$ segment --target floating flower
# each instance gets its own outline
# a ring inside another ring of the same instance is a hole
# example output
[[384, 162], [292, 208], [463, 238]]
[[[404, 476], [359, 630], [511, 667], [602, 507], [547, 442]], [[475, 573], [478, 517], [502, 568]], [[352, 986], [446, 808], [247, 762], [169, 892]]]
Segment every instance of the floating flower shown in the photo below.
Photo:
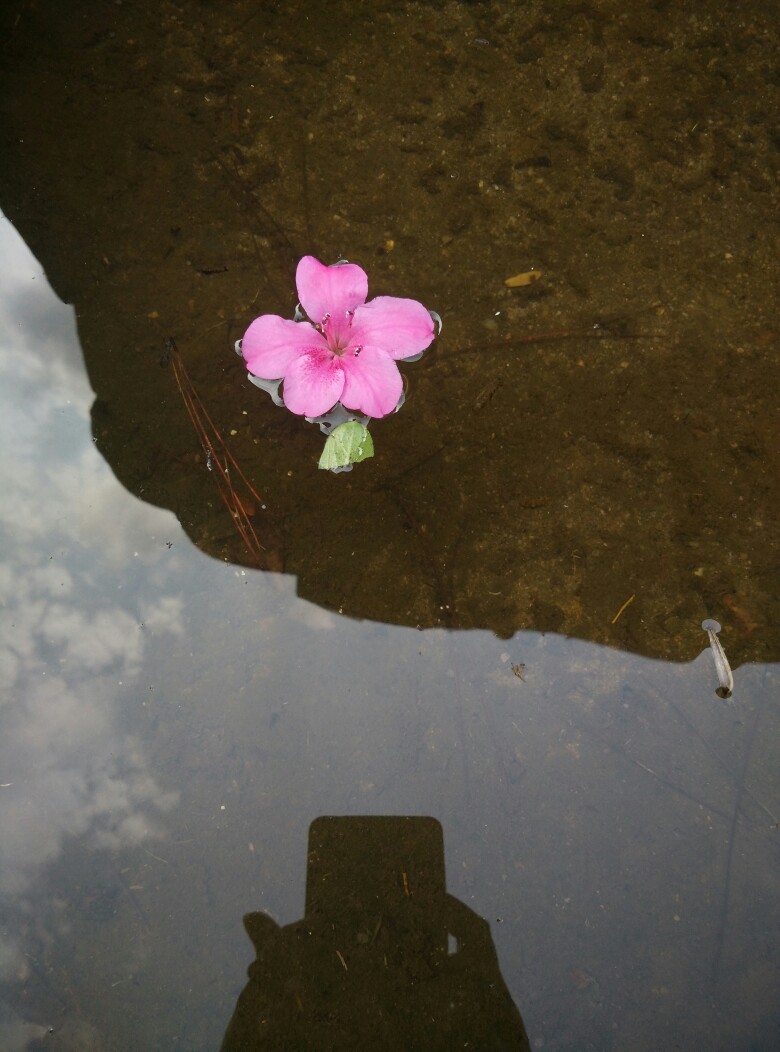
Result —
[[274, 315], [261, 315], [249, 325], [240, 347], [250, 374], [265, 381], [283, 382], [283, 404], [293, 412], [311, 418], [321, 417], [339, 403], [345, 408], [368, 417], [382, 417], [394, 412], [402, 398], [402, 380], [396, 361], [417, 357], [433, 342], [435, 331], [433, 316], [419, 301], [382, 295], [367, 303], [368, 279], [361, 267], [346, 262], [328, 266], [307, 255], [297, 265], [296, 282], [299, 299], [306, 318], [290, 320]]

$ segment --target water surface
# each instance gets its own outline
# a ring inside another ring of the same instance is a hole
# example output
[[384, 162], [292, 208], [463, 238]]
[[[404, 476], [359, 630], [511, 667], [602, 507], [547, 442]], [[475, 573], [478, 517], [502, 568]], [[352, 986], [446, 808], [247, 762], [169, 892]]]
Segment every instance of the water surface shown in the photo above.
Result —
[[[734, 25], [704, 5], [698, 17], [651, 5], [546, 10], [543, 4], [335, 4], [329, 20], [272, 4], [165, 5], [150, 22], [128, 4], [24, 8], [10, 22], [2, 123], [2, 262], [3, 598], [0, 817], [2, 924], [0, 1045], [10, 1050], [218, 1049], [256, 954], [241, 921], [246, 913], [279, 970], [261, 975], [306, 1021], [313, 995], [381, 1004], [381, 950], [406, 1010], [455, 968], [459, 998], [470, 1006], [503, 981], [535, 1049], [770, 1048], [777, 1047], [779, 793], [776, 384], [772, 156], [766, 118], [777, 90], [766, 63], [773, 30], [755, 4]], [[445, 331], [434, 352], [409, 369], [410, 399], [398, 416], [376, 423], [377, 457], [344, 478], [316, 471], [320, 436], [250, 387], [230, 345], [257, 312], [293, 310], [292, 266], [304, 250], [363, 263], [375, 293], [417, 296], [444, 315]], [[229, 520], [161, 350], [170, 333], [220, 430], [267, 504], [253, 518], [266, 550], [261, 570]], [[718, 681], [702, 620], [713, 617], [735, 676], [731, 705], [715, 695]], [[422, 863], [395, 826], [346, 826], [340, 859], [323, 818], [406, 818]], [[504, 279], [534, 266], [545, 273], [529, 290], [505, 288]], [[317, 931], [328, 955], [289, 953]], [[340, 893], [328, 895], [329, 850]], [[351, 1048], [345, 1025], [332, 1046]]]

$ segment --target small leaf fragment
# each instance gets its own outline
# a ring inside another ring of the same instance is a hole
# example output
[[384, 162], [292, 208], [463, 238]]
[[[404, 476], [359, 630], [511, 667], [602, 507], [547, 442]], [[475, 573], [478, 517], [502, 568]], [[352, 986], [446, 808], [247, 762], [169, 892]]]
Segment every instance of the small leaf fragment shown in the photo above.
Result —
[[332, 470], [360, 462], [374, 455], [373, 441], [369, 432], [363, 425], [356, 421], [349, 421], [334, 428], [326, 440], [318, 465], [320, 469]]
[[537, 281], [541, 276], [542, 272], [533, 270], [512, 276], [504, 281], [505, 286], [512, 288], [528, 286]]

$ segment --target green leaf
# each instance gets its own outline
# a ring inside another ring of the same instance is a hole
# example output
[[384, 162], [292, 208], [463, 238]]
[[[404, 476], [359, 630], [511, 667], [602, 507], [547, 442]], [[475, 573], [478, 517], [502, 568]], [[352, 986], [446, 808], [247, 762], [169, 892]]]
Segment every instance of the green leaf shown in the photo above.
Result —
[[349, 421], [334, 428], [327, 439], [318, 465], [320, 469], [329, 470], [345, 467], [354, 463], [358, 463], [374, 455], [373, 441], [367, 429], [357, 421]]

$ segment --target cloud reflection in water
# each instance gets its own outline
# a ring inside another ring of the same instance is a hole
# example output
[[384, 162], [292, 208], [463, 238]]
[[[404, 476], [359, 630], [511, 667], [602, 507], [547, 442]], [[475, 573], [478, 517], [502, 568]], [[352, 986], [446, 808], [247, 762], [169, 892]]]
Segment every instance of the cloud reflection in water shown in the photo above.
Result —
[[[39, 268], [8, 223], [2, 222], [0, 277], [5, 295], [0, 304], [0, 379], [6, 402], [0, 423], [3, 450], [3, 499], [0, 516], [5, 562], [0, 569], [0, 597], [3, 627], [0, 647], [0, 843], [2, 847], [0, 893], [24, 896], [32, 892], [46, 865], [57, 859], [67, 838], [86, 837], [93, 846], [114, 848], [153, 839], [179, 794], [162, 787], [150, 773], [139, 742], [126, 728], [121, 709], [138, 695], [136, 679], [150, 640], [182, 632], [181, 599], [175, 594], [144, 597], [121, 570], [132, 554], [127, 545], [167, 519], [178, 536], [173, 518], [128, 497], [91, 445], [88, 411], [93, 397], [83, 370], [72, 310], [56, 301]], [[0, 948], [0, 972], [7, 978], [20, 968], [19, 948], [8, 942]], [[152, 543], [136, 556], [148, 563], [161, 556], [162, 543]]]

